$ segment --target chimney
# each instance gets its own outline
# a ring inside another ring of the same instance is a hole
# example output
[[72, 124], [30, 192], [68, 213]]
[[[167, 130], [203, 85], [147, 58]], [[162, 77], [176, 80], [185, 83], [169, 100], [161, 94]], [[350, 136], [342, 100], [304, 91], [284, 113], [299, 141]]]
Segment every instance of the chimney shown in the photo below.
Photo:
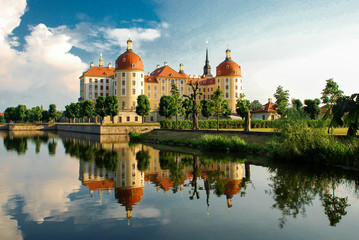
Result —
[[166, 62], [164, 62], [164, 66], [167, 66], [169, 64]]
[[90, 64], [90, 67], [94, 67], [94, 63], [92, 61]]
[[157, 64], [157, 69], [161, 67], [159, 66], [161, 65]]
[[272, 98], [268, 98], [268, 103], [272, 103]]
[[110, 62], [108, 65], [108, 68], [111, 68], [112, 66], [112, 64]]

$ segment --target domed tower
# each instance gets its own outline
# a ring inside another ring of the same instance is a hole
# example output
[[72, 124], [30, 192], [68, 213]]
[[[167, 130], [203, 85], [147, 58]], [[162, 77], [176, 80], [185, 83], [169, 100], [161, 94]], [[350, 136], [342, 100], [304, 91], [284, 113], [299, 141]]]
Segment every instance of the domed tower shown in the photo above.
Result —
[[236, 106], [236, 102], [242, 92], [242, 84], [241, 67], [235, 62], [231, 58], [231, 50], [227, 47], [226, 53], [226, 57], [224, 61], [217, 66], [216, 71], [216, 86], [221, 89], [224, 93], [224, 99], [228, 101], [231, 111], [235, 113]]
[[132, 47], [132, 40], [129, 39], [127, 42], [127, 50], [121, 55], [117, 58], [114, 74], [115, 72], [115, 95], [119, 98], [120, 110], [132, 110], [135, 108], [138, 95], [144, 94], [144, 66], [141, 58], [137, 54], [133, 52]]

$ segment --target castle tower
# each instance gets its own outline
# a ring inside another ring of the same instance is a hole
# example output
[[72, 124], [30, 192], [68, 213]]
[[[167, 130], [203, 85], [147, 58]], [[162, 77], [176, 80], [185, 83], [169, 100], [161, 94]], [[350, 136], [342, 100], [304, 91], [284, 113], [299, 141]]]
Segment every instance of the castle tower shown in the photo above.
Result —
[[211, 68], [209, 64], [208, 55], [208, 40], [206, 43], [206, 55], [205, 66], [203, 68], [203, 75], [201, 76], [209, 78], [213, 77], [211, 73]]
[[104, 61], [102, 56], [102, 52], [100, 55], [99, 63], [99, 67], [103, 67], [104, 65]]
[[240, 95], [243, 91], [242, 88], [242, 84], [241, 67], [235, 62], [231, 58], [231, 51], [228, 46], [226, 50], [226, 57], [224, 61], [217, 66], [216, 71], [216, 86], [222, 90], [224, 94], [224, 99], [228, 101], [229, 107], [233, 113], [236, 111], [236, 102]]
[[135, 109], [138, 95], [144, 94], [144, 66], [141, 58], [137, 54], [133, 52], [132, 47], [132, 40], [129, 39], [127, 42], [127, 51], [120, 55], [116, 61], [115, 71], [115, 95], [118, 97], [121, 110], [131, 110]]

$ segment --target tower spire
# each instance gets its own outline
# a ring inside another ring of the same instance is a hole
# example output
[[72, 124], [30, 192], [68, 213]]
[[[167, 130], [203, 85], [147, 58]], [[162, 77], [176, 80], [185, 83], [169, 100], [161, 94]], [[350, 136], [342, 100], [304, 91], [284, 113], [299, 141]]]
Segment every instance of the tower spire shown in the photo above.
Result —
[[208, 41], [206, 41], [206, 56], [205, 65], [203, 69], [203, 77], [213, 77], [211, 73], [211, 68], [209, 64], [208, 55]]

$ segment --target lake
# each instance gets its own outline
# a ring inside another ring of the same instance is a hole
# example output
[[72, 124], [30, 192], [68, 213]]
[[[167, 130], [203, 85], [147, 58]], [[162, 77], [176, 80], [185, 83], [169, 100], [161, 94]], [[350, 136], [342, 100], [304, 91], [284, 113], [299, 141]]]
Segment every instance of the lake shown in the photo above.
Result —
[[187, 154], [181, 149], [177, 151], [167, 151], [163, 146], [129, 145], [127, 136], [99, 136], [82, 134], [39, 132], [28, 133], [14, 132], [0, 132], [2, 139], [0, 146], [0, 239], [187, 239], [357, 239], [359, 235], [359, 172], [340, 168], [319, 167], [306, 164], [289, 165], [272, 162], [263, 162], [259, 157], [222, 154]]

